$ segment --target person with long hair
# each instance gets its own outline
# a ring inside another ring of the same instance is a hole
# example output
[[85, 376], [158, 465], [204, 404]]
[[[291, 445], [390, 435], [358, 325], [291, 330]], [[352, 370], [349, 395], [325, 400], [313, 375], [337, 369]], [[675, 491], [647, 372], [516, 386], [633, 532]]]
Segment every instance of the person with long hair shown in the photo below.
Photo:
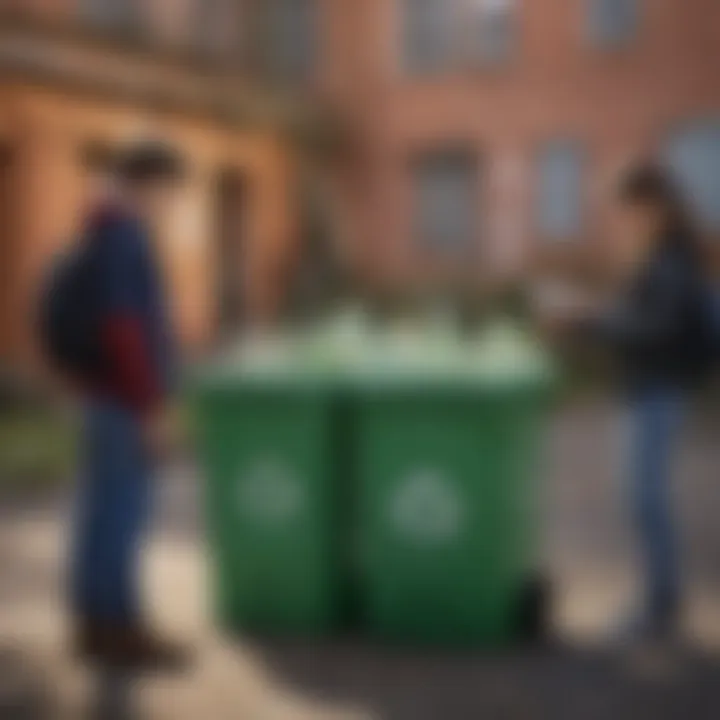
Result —
[[690, 392], [708, 377], [715, 359], [713, 316], [701, 247], [683, 197], [669, 172], [653, 162], [635, 166], [622, 178], [617, 191], [617, 208], [627, 230], [619, 257], [622, 268], [620, 288], [613, 309], [582, 320], [577, 324], [592, 336], [609, 344], [620, 365], [628, 420], [630, 456], [627, 470], [634, 526], [639, 544], [644, 591], [639, 608], [622, 627], [622, 635], [628, 639], [645, 640], [668, 639], [677, 632], [681, 613], [682, 586], [672, 488], [672, 472], [678, 436]]

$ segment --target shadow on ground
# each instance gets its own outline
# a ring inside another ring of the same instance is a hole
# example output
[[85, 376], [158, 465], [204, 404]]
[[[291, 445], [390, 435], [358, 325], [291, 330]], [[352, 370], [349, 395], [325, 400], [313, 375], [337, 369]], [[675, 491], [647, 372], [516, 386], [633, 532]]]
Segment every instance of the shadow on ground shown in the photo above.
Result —
[[[677, 651], [670, 657], [626, 657], [577, 648], [559, 647], [484, 656], [430, 652], [391, 651], [355, 641], [314, 644], [264, 641], [257, 648], [279, 679], [322, 701], [334, 702], [352, 700], [383, 720], [677, 720], [714, 720], [720, 716], [720, 658], [687, 649]], [[15, 649], [0, 649], [0, 717], [4, 720], [55, 720], [57, 716], [46, 692], [47, 682]], [[116, 697], [117, 688], [105, 681], [105, 696], [98, 694], [96, 708], [87, 715], [88, 720], [146, 720]], [[237, 716], [237, 720], [265, 720], [261, 719]]]
[[716, 720], [720, 715], [720, 658], [685, 648], [664, 656], [645, 654], [632, 657], [562, 646], [490, 656], [390, 651], [355, 642], [312, 645], [272, 641], [261, 643], [261, 651], [270, 665], [286, 681], [326, 699], [349, 698], [362, 703], [386, 720], [679, 720], [686, 717], [695, 720]]
[[5, 720], [43, 720], [53, 718], [52, 704], [48, 690], [48, 681], [18, 648], [12, 647], [0, 647], [0, 719]]

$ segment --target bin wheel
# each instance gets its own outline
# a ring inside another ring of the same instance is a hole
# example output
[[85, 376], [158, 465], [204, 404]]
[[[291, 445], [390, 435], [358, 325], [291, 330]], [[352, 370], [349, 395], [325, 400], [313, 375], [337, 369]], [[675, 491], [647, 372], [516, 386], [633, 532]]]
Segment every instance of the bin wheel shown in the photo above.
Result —
[[541, 643], [549, 639], [551, 616], [551, 584], [547, 576], [541, 573], [537, 573], [529, 578], [526, 582], [521, 595], [519, 613], [519, 625], [521, 640], [532, 643]]

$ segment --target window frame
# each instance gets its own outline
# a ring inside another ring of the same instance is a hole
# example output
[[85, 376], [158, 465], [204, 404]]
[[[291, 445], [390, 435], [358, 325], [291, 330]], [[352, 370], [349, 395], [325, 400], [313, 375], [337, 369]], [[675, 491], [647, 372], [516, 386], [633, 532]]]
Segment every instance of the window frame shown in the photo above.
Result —
[[[589, 155], [586, 143], [582, 138], [569, 134], [550, 137], [540, 142], [534, 154], [533, 185], [533, 225], [537, 234], [543, 243], [549, 245], [562, 245], [574, 242], [583, 236], [587, 229], [588, 203], [588, 163]], [[547, 178], [546, 163], [551, 153], [561, 149], [572, 153], [565, 156], [574, 158], [575, 181], [569, 181], [571, 187], [576, 190], [577, 205], [573, 213], [575, 217], [572, 228], [552, 228], [552, 222], [547, 222], [548, 212], [544, 204], [546, 199], [544, 184]]]
[[[283, 84], [300, 83], [304, 85], [312, 85], [318, 76], [322, 41], [322, 21], [319, 0], [262, 0], [258, 27], [259, 31], [258, 38], [264, 47], [260, 49], [264, 71], [273, 81]], [[305, 56], [299, 69], [283, 55], [277, 52], [278, 48], [286, 49], [287, 43], [277, 41], [281, 33], [277, 26], [279, 22], [277, 18], [278, 8], [290, 2], [303, 3], [308, 7], [305, 18], [309, 35], [304, 41], [303, 52]]]
[[[98, 0], [77, 0], [77, 11], [84, 22], [95, 28], [108, 33], [135, 34], [143, 32], [146, 28], [146, 15], [143, 4], [140, 0], [103, 0], [99, 4]], [[101, 6], [106, 7], [105, 13], [101, 12]], [[112, 7], [116, 9], [111, 12]]]
[[696, 116], [673, 124], [666, 132], [663, 140], [662, 153], [663, 160], [673, 176], [680, 185], [684, 195], [691, 192], [683, 176], [683, 171], [678, 169], [672, 157], [678, 143], [689, 138], [697, 137], [705, 131], [717, 144], [717, 202], [710, 200], [707, 204], [716, 208], [717, 217], [710, 217], [711, 212], [706, 219], [704, 209], [698, 208], [696, 203], [690, 197], [689, 202], [693, 209], [693, 216], [697, 221], [701, 229], [711, 235], [720, 237], [720, 114], [712, 114]]
[[[458, 51], [460, 47], [462, 21], [466, 3], [462, 0], [395, 0], [398, 29], [398, 42], [401, 73], [404, 77], [415, 79], [431, 78], [439, 76], [457, 69], [462, 58], [462, 51]], [[418, 61], [419, 55], [413, 47], [411, 31], [417, 30], [417, 26], [411, 27], [411, 15], [409, 8], [424, 2], [433, 3], [439, 8], [451, 8], [443, 21], [444, 28], [439, 31], [446, 33], [440, 42], [440, 56]]]
[[[409, 183], [410, 207], [410, 220], [409, 225], [413, 246], [423, 251], [451, 256], [466, 256], [475, 252], [483, 233], [479, 211], [481, 204], [479, 200], [482, 189], [481, 156], [473, 145], [449, 144], [418, 149], [410, 154], [406, 169]], [[449, 241], [447, 237], [441, 238], [439, 234], [432, 238], [433, 228], [427, 227], [426, 218], [422, 211], [429, 206], [425, 199], [427, 190], [424, 186], [435, 163], [435, 170], [443, 170], [442, 163], [447, 163], [445, 170], [457, 161], [467, 175], [468, 183], [463, 189], [468, 198], [467, 230], [465, 238], [455, 237]]]
[[639, 35], [643, 16], [643, 5], [642, 0], [622, 0], [628, 3], [632, 3], [629, 13], [630, 19], [622, 29], [618, 26], [612, 28], [603, 22], [603, 12], [610, 12], [603, 9], [603, 5], [614, 0], [585, 0], [585, 30], [586, 36], [594, 47], [606, 50], [617, 50], [629, 47]]
[[[188, 32], [189, 44], [201, 54], [209, 58], [241, 58], [245, 52], [244, 37], [246, 29], [243, 25], [246, 20], [246, 5], [230, 0], [193, 0], [193, 7], [189, 15], [190, 27]], [[234, 26], [230, 31], [222, 32], [224, 23], [232, 22]], [[203, 11], [207, 9], [210, 13], [209, 18]]]
[[[481, 0], [482, 4], [478, 7], [470, 7], [468, 0], [465, 3], [468, 12], [477, 13], [472, 23], [473, 31], [472, 56], [477, 64], [483, 67], [492, 67], [506, 65], [516, 54], [518, 49], [519, 0]], [[503, 41], [501, 49], [494, 48], [489, 53], [486, 35], [489, 23], [496, 23], [500, 19], [503, 23]], [[506, 7], [499, 9], [491, 9], [491, 4], [503, 1]], [[469, 0], [470, 4], [479, 0]]]

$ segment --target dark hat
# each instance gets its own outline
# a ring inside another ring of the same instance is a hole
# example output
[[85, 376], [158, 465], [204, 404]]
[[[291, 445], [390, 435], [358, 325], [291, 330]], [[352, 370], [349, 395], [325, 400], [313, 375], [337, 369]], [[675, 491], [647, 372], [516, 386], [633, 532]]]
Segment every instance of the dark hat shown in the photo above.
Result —
[[621, 199], [630, 202], [659, 202], [671, 204], [678, 202], [679, 198], [679, 189], [670, 170], [658, 162], [652, 160], [639, 163], [629, 169], [620, 182], [618, 192]]
[[186, 168], [183, 159], [177, 150], [163, 141], [151, 140], [144, 140], [133, 144], [120, 151], [115, 162], [115, 173], [119, 179], [131, 183], [138, 183], [165, 180], [180, 180], [185, 176]]

